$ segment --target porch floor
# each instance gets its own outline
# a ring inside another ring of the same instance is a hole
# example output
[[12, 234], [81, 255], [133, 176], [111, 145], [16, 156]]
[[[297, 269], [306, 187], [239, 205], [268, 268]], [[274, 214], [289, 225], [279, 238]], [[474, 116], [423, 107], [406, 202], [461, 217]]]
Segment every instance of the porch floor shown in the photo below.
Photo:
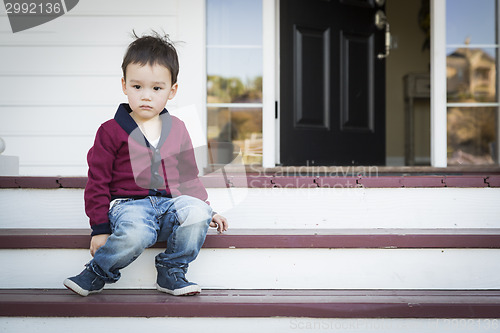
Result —
[[345, 318], [496, 318], [500, 312], [500, 291], [496, 290], [473, 291], [461, 290], [281, 290], [204, 290], [199, 296], [177, 297], [164, 294], [154, 290], [105, 290], [99, 294], [83, 297], [74, 294], [67, 290], [24, 290], [10, 289], [0, 291], [0, 316], [59, 317], [278, 317]]

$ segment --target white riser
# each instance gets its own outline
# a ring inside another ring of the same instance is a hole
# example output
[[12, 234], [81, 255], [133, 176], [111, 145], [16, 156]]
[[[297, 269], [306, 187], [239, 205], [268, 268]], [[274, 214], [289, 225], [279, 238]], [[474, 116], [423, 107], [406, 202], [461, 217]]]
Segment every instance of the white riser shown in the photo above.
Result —
[[[500, 228], [500, 188], [362, 188], [317, 188], [311, 189], [283, 188], [279, 189], [245, 188], [222, 189], [209, 188], [209, 199], [214, 209], [228, 217], [232, 228], [419, 228]], [[83, 190], [75, 189], [38, 190], [34, 189], [2, 189], [0, 193], [0, 228], [88, 228], [88, 219], [84, 213]]]
[[270, 332], [274, 333], [297, 332], [354, 332], [373, 333], [377, 332], [394, 333], [437, 333], [448, 332], [459, 333], [500, 332], [500, 319], [385, 319], [381, 319], [295, 318], [278, 317], [270, 318], [21, 318], [17, 317], [5, 318], [0, 318], [0, 329], [6, 333], [28, 332], [33, 333], [65, 333], [69, 332], [84, 333], [101, 331], [108, 332], [139, 332], [144, 330], [156, 332], [213, 333], [239, 333]]
[[[500, 289], [500, 249], [286, 249], [203, 249], [196, 261], [192, 263], [187, 277], [208, 289]], [[88, 250], [38, 250], [0, 250], [0, 280], [0, 288], [62, 288], [62, 281], [67, 277], [78, 274], [90, 257]], [[156, 271], [154, 267], [154, 257], [161, 249], [147, 249], [138, 260], [122, 271], [122, 278], [118, 283], [107, 286], [111, 288], [153, 288], [156, 278]]]

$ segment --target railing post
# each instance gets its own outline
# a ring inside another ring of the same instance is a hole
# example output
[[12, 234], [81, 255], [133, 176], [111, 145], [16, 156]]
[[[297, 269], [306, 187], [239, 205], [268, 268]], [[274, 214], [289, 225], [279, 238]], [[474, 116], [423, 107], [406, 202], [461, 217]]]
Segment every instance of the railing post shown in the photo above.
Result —
[[19, 174], [19, 157], [15, 156], [10, 156], [2, 155], [6, 148], [6, 144], [4, 140], [0, 137], [0, 176], [18, 176]]

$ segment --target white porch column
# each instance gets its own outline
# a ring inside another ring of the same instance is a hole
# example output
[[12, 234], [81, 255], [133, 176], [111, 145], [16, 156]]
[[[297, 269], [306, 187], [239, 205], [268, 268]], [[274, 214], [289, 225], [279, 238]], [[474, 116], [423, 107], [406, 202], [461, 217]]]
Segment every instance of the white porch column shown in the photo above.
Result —
[[447, 167], [447, 108], [446, 104], [447, 100], [446, 77], [446, 0], [431, 0], [431, 101], [431, 165], [435, 167]]
[[263, 18], [263, 114], [263, 167], [275, 167], [276, 159], [276, 150], [277, 142], [276, 131], [277, 121], [275, 117], [276, 85], [277, 70], [276, 57], [277, 40], [276, 36], [277, 32], [276, 19], [276, 0], [263, 0]]

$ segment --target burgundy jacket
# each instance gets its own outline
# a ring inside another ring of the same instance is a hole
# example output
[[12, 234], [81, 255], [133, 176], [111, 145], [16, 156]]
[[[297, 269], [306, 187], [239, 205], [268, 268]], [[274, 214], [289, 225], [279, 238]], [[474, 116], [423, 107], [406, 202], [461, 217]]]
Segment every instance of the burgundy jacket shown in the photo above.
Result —
[[109, 206], [111, 201], [118, 198], [144, 198], [148, 196], [155, 196], [176, 197], [180, 195], [189, 195], [206, 201], [208, 196], [206, 190], [198, 177], [198, 171], [190, 138], [183, 122], [177, 118], [170, 115], [166, 109], [161, 112], [162, 128], [160, 140], [156, 148], [151, 145], [144, 136], [130, 115], [131, 110], [128, 104], [120, 104], [114, 118], [102, 124], [97, 132], [93, 147], [89, 150], [87, 158], [89, 167], [87, 183], [84, 194], [86, 213], [90, 219], [92, 235], [103, 234], [112, 234], [108, 217]]

